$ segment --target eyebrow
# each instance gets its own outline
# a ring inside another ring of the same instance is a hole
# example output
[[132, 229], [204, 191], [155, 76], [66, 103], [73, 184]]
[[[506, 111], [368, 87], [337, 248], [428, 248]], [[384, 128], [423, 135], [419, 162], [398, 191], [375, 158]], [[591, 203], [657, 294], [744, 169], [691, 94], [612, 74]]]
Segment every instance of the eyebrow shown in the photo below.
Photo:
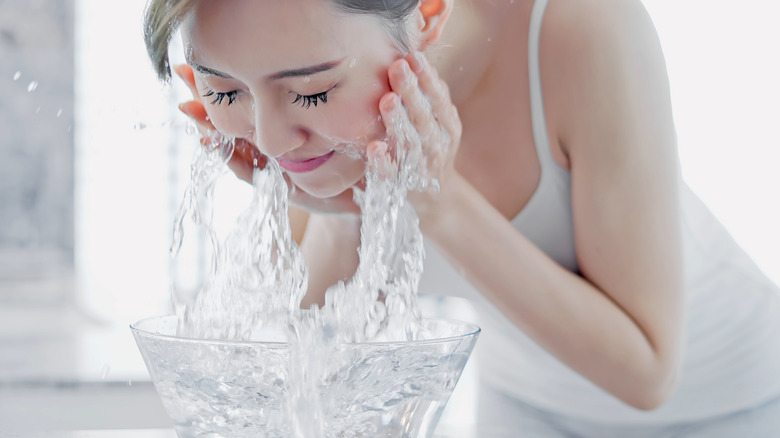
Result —
[[216, 76], [221, 78], [232, 79], [230, 75], [208, 67], [203, 66], [193, 61], [189, 60], [188, 63], [189, 64], [198, 71], [203, 74]]
[[313, 66], [297, 69], [287, 70], [275, 73], [269, 77], [274, 80], [292, 77], [308, 76], [314, 74], [332, 69], [338, 66], [344, 59], [328, 62]]
[[[280, 71], [269, 76], [269, 79], [276, 80], [293, 77], [307, 76], [333, 69], [342, 63], [343, 59], [302, 68]], [[211, 75], [222, 78], [233, 79], [230, 75], [214, 69], [201, 65], [189, 59], [188, 63], [199, 72], [207, 75]]]

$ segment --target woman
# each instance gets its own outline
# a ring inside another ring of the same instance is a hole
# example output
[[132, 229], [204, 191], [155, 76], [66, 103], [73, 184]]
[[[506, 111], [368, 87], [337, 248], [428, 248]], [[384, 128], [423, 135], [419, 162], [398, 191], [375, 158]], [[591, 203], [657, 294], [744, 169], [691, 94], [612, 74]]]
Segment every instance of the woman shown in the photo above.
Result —
[[[302, 248], [310, 266], [310, 290], [303, 304], [322, 303], [325, 287], [351, 276], [357, 264], [358, 224], [350, 190], [363, 179], [366, 159], [381, 158], [397, 147], [422, 147], [428, 157], [429, 171], [440, 180], [441, 193], [414, 193], [411, 197], [429, 248], [421, 291], [471, 297], [481, 314], [482, 340], [484, 390], [480, 423], [509, 426], [510, 436], [671, 436], [774, 436], [780, 429], [780, 351], [777, 289], [758, 270], [681, 181], [664, 59], [651, 21], [638, 0], [530, 0], [459, 2], [452, 0], [152, 0], [147, 12], [147, 45], [160, 77], [168, 77], [167, 43], [173, 31], [181, 25], [189, 67], [176, 68], [197, 96], [181, 108], [203, 126], [237, 139], [238, 151], [230, 164], [238, 175], [248, 180], [252, 167], [276, 158], [296, 190], [292, 201], [309, 212]], [[438, 53], [435, 66], [427, 60], [426, 49]]]

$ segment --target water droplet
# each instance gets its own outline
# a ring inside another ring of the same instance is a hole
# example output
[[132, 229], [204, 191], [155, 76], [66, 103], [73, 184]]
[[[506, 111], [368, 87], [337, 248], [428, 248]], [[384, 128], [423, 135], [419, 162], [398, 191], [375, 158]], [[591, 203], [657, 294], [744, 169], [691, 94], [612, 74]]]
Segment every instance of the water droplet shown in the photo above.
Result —
[[130, 379], [128, 382], [128, 386], [131, 387], [132, 386], [132, 382]]
[[133, 125], [133, 129], [136, 130], [142, 130], [146, 128], [148, 126], [144, 123], [142, 122], [138, 122]]
[[309, 83], [311, 80], [310, 76], [306, 76], [303, 78], [303, 82], [305, 83]]
[[463, 66], [459, 66], [459, 70], [462, 71], [464, 70]]
[[349, 68], [351, 68], [355, 67], [357, 60], [357, 59], [353, 57], [350, 61], [349, 64]]
[[31, 81], [28, 86], [27, 89], [28, 92], [32, 92], [36, 90], [38, 86], [38, 82], [36, 81]]
[[69, 125], [67, 129], [67, 131], [69, 134], [72, 130], [72, 125]]
[[41, 106], [37, 107], [35, 113], [36, 111], [36, 114], [40, 113], [41, 107], [39, 107]]
[[57, 112], [56, 117], [59, 118], [62, 114], [63, 110], [60, 108]]
[[104, 380], [106, 379], [107, 375], [110, 370], [110, 365], [105, 363], [101, 371], [101, 379]]
[[208, 121], [210, 121], [211, 120], [209, 116], [206, 116], [205, 120]]
[[487, 42], [492, 42], [492, 38], [488, 37], [487, 40]]
[[21, 73], [22, 72], [18, 71], [13, 75], [13, 80], [16, 81], [21, 77]]
[[514, 4], [515, 2], [515, 0], [510, 0], [510, 4]]

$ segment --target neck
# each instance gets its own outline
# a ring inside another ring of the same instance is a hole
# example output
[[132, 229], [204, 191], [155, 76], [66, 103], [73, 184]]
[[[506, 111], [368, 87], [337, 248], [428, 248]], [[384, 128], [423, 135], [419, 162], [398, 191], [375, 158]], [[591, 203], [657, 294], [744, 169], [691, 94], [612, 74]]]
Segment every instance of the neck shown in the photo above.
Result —
[[[465, 0], [456, 2], [440, 40], [428, 50], [428, 54], [442, 77], [449, 85], [453, 102], [457, 105], [465, 101], [497, 59], [498, 39], [506, 23], [514, 21], [508, 19], [508, 6], [519, 8], [521, 4], [512, 4], [507, 0], [498, 5], [488, 1], [480, 0], [471, 1]], [[514, 0], [518, 3], [525, 3], [525, 0]]]

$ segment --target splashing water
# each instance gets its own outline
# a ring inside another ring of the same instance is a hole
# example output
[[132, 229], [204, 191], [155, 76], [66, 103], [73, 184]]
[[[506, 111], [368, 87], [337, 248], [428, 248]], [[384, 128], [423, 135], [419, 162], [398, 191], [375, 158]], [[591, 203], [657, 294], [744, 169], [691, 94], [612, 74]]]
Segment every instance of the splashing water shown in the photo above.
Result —
[[405, 159], [410, 155], [403, 153], [397, 157], [399, 168], [390, 163], [370, 163], [366, 178], [366, 191], [355, 190], [355, 201], [362, 208], [361, 245], [358, 252], [360, 262], [353, 278], [346, 284], [340, 283], [329, 288], [326, 294], [326, 303], [322, 311], [324, 319], [334, 326], [330, 329], [336, 333], [337, 342], [395, 341], [414, 340], [418, 335], [420, 315], [416, 299], [417, 286], [421, 276], [424, 253], [418, 219], [412, 207], [405, 199], [410, 186], [406, 184], [413, 165]]
[[299, 249], [292, 238], [287, 215], [287, 186], [276, 163], [271, 161], [266, 171], [255, 170], [253, 200], [238, 219], [234, 228], [224, 241], [219, 241], [212, 222], [214, 189], [217, 181], [227, 170], [225, 164], [232, 156], [234, 144], [218, 135], [197, 153], [191, 172], [191, 182], [175, 225], [172, 254], [175, 258], [181, 247], [184, 235], [184, 222], [187, 217], [207, 236], [212, 252], [210, 271], [203, 285], [194, 295], [172, 288], [174, 304], [180, 322], [179, 333], [184, 336], [202, 338], [230, 340], [248, 340], [255, 329], [271, 325], [281, 326], [286, 323], [288, 314], [295, 313], [306, 290], [307, 272]]
[[[234, 228], [224, 241], [219, 241], [213, 223], [214, 188], [219, 178], [227, 172], [225, 164], [232, 156], [234, 143], [216, 134], [206, 147], [199, 149], [191, 168], [191, 179], [175, 224], [171, 253], [175, 260], [184, 240], [184, 225], [186, 218], [207, 237], [212, 254], [209, 272], [199, 290], [187, 292], [172, 286], [172, 296], [180, 321], [179, 334], [191, 337], [230, 340], [249, 340], [255, 329], [270, 326], [285, 327], [291, 325], [296, 337], [303, 337], [300, 332], [305, 327], [330, 333], [335, 342], [399, 341], [416, 339], [420, 316], [416, 301], [416, 290], [421, 276], [424, 253], [418, 218], [405, 196], [409, 190], [427, 186], [419, 171], [423, 155], [402, 150], [396, 152], [395, 163], [369, 163], [364, 191], [355, 188], [355, 201], [361, 208], [361, 242], [357, 272], [349, 282], [336, 284], [327, 290], [325, 306], [321, 309], [304, 311], [298, 308], [307, 288], [307, 270], [299, 248], [292, 238], [287, 215], [287, 186], [277, 162], [270, 160], [264, 170], [254, 169], [252, 202], [238, 219]], [[348, 156], [361, 157], [358, 146], [348, 145]]]
[[[300, 309], [300, 304], [307, 290], [308, 274], [301, 252], [292, 237], [288, 216], [288, 187], [276, 160], [270, 160], [264, 170], [254, 170], [252, 200], [225, 239], [220, 241], [213, 225], [214, 188], [219, 178], [227, 172], [226, 162], [232, 157], [234, 144], [216, 133], [197, 153], [191, 168], [191, 180], [175, 223], [171, 252], [175, 266], [184, 239], [186, 226], [190, 225], [207, 240], [211, 254], [210, 267], [199, 287], [188, 290], [172, 285], [172, 297], [178, 320], [177, 335], [199, 339], [254, 340], [263, 329], [276, 329], [282, 333], [290, 346], [286, 411], [293, 436], [311, 438], [329, 436], [333, 419], [324, 414], [331, 402], [321, 400], [322, 375], [339, 375], [341, 363], [333, 358], [333, 348], [341, 344], [374, 341], [409, 341], [424, 336], [416, 293], [422, 272], [424, 252], [418, 217], [406, 199], [407, 191], [436, 186], [420, 171], [426, 164], [421, 151], [400, 149], [395, 152], [395, 162], [368, 162], [365, 191], [354, 189], [356, 202], [361, 208], [361, 239], [358, 268], [352, 280], [329, 287], [323, 308]], [[348, 156], [364, 157], [358, 146], [348, 145]]]

